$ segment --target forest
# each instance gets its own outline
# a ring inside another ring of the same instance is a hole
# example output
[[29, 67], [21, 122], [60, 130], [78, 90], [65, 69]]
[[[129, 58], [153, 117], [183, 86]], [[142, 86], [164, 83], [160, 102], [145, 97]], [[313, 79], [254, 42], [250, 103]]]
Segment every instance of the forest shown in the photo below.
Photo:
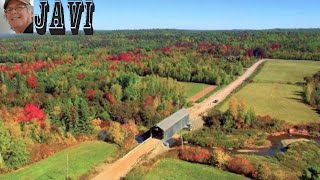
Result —
[[[84, 139], [92, 139], [98, 136], [122, 146], [126, 146], [125, 139], [131, 139], [143, 129], [148, 128], [182, 107], [190, 106], [185, 93], [185, 88], [178, 81], [203, 83], [221, 86], [226, 85], [232, 81], [259, 58], [320, 60], [320, 30], [314, 29], [301, 30], [233, 31], [195, 31], [171, 30], [104, 31], [97, 32], [92, 36], [57, 36], [43, 35], [15, 36], [0, 39], [0, 148], [0, 171], [5, 172], [15, 169], [26, 163], [31, 163], [46, 157], [45, 151], [54, 151], [53, 147], [62, 144], [66, 146], [80, 142]], [[237, 115], [230, 110], [229, 114], [215, 116], [205, 122], [210, 126], [216, 123], [222, 123], [222, 129], [228, 126], [237, 127], [264, 126], [256, 122], [252, 122], [253, 112]], [[307, 78], [306, 101], [319, 107], [319, 97], [310, 92], [319, 92], [319, 78], [317, 74], [312, 78]], [[47, 147], [42, 155], [36, 154], [36, 149]], [[237, 123], [230, 123], [234, 117]], [[217, 117], [227, 117], [226, 121]], [[274, 129], [278, 122], [275, 119], [276, 125], [269, 128]]]

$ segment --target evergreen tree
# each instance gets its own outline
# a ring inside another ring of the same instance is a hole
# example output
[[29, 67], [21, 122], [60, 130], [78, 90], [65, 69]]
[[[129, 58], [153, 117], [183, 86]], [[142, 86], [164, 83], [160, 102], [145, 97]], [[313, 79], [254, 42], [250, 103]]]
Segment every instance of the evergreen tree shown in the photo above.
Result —
[[93, 127], [90, 120], [90, 114], [88, 105], [85, 99], [81, 98], [79, 98], [78, 108], [78, 119], [75, 123], [74, 128], [75, 133], [78, 134], [88, 134], [92, 133], [93, 129]]
[[71, 127], [72, 129], [71, 124], [72, 126], [71, 121], [72, 118], [71, 109], [73, 105], [71, 99], [67, 98], [68, 99], [64, 99], [62, 105], [63, 105], [63, 109], [62, 118], [61, 118], [63, 122], [65, 130], [65, 133], [69, 132], [69, 131]]

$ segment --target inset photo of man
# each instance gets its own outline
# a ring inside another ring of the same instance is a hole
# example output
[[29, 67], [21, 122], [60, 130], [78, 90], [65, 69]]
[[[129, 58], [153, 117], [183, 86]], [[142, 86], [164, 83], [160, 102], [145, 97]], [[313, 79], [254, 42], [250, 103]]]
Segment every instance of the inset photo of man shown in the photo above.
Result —
[[3, 13], [3, 15], [1, 19], [1, 26], [0, 33], [10, 33], [10, 29], [16, 33], [18, 34], [25, 33], [33, 33], [33, 21], [34, 13], [33, 4], [33, 0], [0, 0], [3, 7], [1, 14]]

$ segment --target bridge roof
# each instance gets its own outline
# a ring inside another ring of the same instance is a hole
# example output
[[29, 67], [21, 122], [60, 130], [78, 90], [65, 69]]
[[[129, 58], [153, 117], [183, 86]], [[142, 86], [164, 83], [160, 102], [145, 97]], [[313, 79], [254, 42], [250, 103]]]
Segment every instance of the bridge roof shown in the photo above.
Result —
[[156, 126], [160, 128], [164, 131], [165, 131], [171, 127], [178, 122], [182, 120], [182, 118], [189, 115], [189, 113], [187, 109], [184, 108], [176, 112], [170, 116], [166, 118], [157, 124]]

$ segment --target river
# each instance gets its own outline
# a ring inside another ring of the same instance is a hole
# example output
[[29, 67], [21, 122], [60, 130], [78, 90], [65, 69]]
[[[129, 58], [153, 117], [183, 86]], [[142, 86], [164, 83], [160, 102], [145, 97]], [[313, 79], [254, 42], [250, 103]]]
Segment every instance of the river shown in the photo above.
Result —
[[[274, 136], [270, 136], [266, 139], [270, 141], [271, 141], [272, 145], [270, 148], [255, 148], [237, 149], [233, 149], [232, 151], [233, 153], [242, 154], [251, 154], [265, 156], [273, 156], [278, 152], [285, 152], [287, 149], [282, 145], [281, 141], [287, 139], [299, 139], [301, 138], [315, 141], [316, 143], [320, 145], [320, 137], [313, 137], [302, 135], [297, 135], [285, 134], [287, 135]], [[239, 150], [247, 150], [251, 152], [239, 152]]]

